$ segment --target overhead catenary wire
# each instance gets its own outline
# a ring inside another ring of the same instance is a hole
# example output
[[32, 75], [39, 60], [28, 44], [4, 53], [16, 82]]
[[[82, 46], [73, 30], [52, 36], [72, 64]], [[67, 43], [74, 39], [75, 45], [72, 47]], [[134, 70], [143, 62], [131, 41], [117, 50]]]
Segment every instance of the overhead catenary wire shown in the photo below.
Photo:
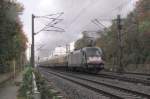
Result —
[[[133, 0], [128, 0], [120, 4], [116, 7], [112, 9], [108, 12], [106, 13], [110, 13], [109, 14], [110, 17], [110, 14], [111, 14], [115, 11], [120, 9], [121, 10], [131, 2]], [[87, 8], [86, 7], [89, 7], [87, 6], [92, 5], [90, 4], [88, 4], [88, 5], [82, 9], [79, 13], [71, 22], [68, 28], [70, 28], [74, 22], [76, 22], [77, 19], [80, 18], [81, 15], [84, 14], [84, 13]], [[100, 21], [109, 21], [109, 22], [115, 19], [111, 18], [96, 18]], [[104, 25], [99, 23], [97, 24], [98, 23], [93, 23], [96, 24], [100, 29], [102, 25], [104, 28]], [[102, 15], [106, 17], [107, 16], [109, 16], [107, 14]], [[93, 4], [96, 3], [95, 1], [94, 3], [91, 4]], [[106, 27], [106, 26], [105, 25], [105, 27]]]
[[48, 17], [56, 15], [60, 15], [64, 14], [64, 12], [60, 12], [60, 13], [51, 14], [42, 16], [34, 16], [37, 18]]
[[104, 28], [108, 28], [106, 26], [101, 23], [98, 19], [96, 19], [94, 20]]
[[[34, 37], [35, 35], [43, 31], [46, 31], [46, 29], [47, 29], [57, 24], [58, 22], [55, 22], [54, 24], [52, 24], [57, 18], [59, 18], [63, 13], [60, 13], [56, 18], [54, 18], [50, 21], [47, 26], [44, 27], [44, 28], [43, 28], [37, 32], [36, 33], [34, 32], [34, 20], [35, 20], [35, 18], [44, 18], [43, 16], [36, 16], [32, 14], [32, 20], [31, 21], [32, 21], [32, 35], [31, 36], [32, 36], [32, 46], [31, 46], [31, 65], [32, 65], [32, 67], [35, 67], [35, 60], [34, 59], [35, 59], [35, 50], [34, 50]], [[55, 29], [61, 29], [58, 27], [58, 28], [55, 27]], [[51, 31], [56, 31], [57, 32], [57, 30], [53, 30], [51, 29]], [[59, 32], [63, 32], [58, 30]], [[51, 14], [54, 15], [54, 14]], [[49, 31], [50, 31], [50, 28]], [[50, 15], [49, 15], [50, 16]], [[51, 24], [51, 25], [50, 24]], [[50, 26], [49, 25], [50, 25]]]
[[[93, 23], [96, 25], [101, 28], [103, 27], [103, 29], [107, 29], [109, 31], [109, 29], [107, 28], [107, 26], [104, 25], [104, 24], [102, 24], [102, 22], [100, 22], [100, 21], [111, 21], [111, 20], [116, 20], [116, 19], [104, 19], [104, 18], [102, 19], [102, 18], [95, 19], [91, 21]], [[119, 6], [115, 7], [114, 9], [110, 10], [109, 16], [114, 10], [118, 10], [121, 11], [124, 7], [127, 6], [128, 4], [131, 3], [131, 0], [127, 1], [126, 2], [122, 3]], [[102, 26], [102, 27], [99, 26]], [[100, 21], [99, 21], [100, 20]]]
[[91, 20], [91, 22], [95, 24], [95, 25], [101, 29], [104, 29], [98, 24], [96, 24], [98, 23], [94, 21], [96, 20]]
[[90, 3], [85, 7], [83, 7], [80, 11], [70, 23], [69, 27], [67, 28], [71, 27], [74, 22], [76, 22], [76, 21], [83, 13], [83, 11], [84, 13], [86, 9], [91, 5], [95, 4], [96, 2], [96, 0], [95, 1], [94, 3]]
[[[112, 14], [114, 11], [118, 11], [121, 12], [124, 7], [125, 7], [130, 3], [131, 3], [132, 0], [127, 0], [127, 1], [120, 4], [114, 8], [110, 10], [110, 11], [105, 14], [104, 15], [103, 17], [107, 16], [105, 17], [112, 15]], [[104, 21], [110, 21], [114, 19], [110, 18], [98, 18], [99, 20]]]
[[[103, 21], [111, 21], [115, 19], [112, 18], [105, 18], [103, 17], [107, 17], [111, 15], [112, 15], [113, 12], [117, 10], [122, 11], [122, 9], [128, 5], [130, 3], [131, 3], [132, 0], [129, 0], [127, 1], [123, 3], [122, 3], [116, 7], [112, 9], [108, 12], [103, 15], [102, 17], [97, 18], [98, 20]], [[108, 16], [108, 14], [109, 14], [109, 15]]]
[[[82, 8], [81, 10], [77, 15], [72, 21], [69, 26], [69, 27], [72, 26], [73, 23], [77, 21], [78, 17], [79, 19], [81, 15], [85, 13], [83, 12], [85, 12], [87, 8], [86, 7], [88, 6], [84, 7], [83, 6], [83, 10]], [[105, 21], [111, 21], [113, 19], [100, 19], [102, 18], [98, 19], [98, 20]], [[119, 6], [111, 10], [112, 13], [114, 10], [118, 10], [120, 5], [119, 5]], [[122, 3], [121, 5], [123, 5], [123, 6], [127, 3]], [[99, 24], [97, 24], [101, 26], [98, 27], [100, 27], [102, 26]], [[49, 30], [48, 30], [46, 31], [51, 31]], [[92, 5], [90, 4], [89, 4], [88, 5]], [[108, 13], [110, 14], [109, 11]], [[54, 20], [56, 21], [55, 18]], [[93, 3], [92, 2], [92, 4], [93, 4]], [[112, 12], [112, 10], [113, 10], [113, 11]]]
[[[41, 32], [42, 31], [51, 31], [62, 32], [66, 31], [63, 29], [58, 27], [54, 27], [54, 25], [55, 25], [63, 20], [64, 19], [59, 19], [60, 16], [62, 16], [63, 12], [60, 13], [50, 15], [42, 16], [36, 16], [36, 18], [46, 18], [52, 20], [47, 24], [46, 24], [44, 28], [43, 28], [37, 32], [36, 31], [35, 35]], [[52, 16], [57, 15], [58, 14], [58, 16], [54, 18], [50, 18], [47, 16]], [[49, 29], [49, 30], [47, 29], [51, 27], [56, 29], [60, 29], [59, 30]]]
[[[109, 31], [109, 28], [107, 26], [103, 25], [98, 19], [94, 19], [94, 20], [92, 20], [93, 23], [99, 27], [100, 27], [100, 29], [103, 29], [105, 32], [108, 32]], [[102, 27], [99, 26], [102, 26]], [[103, 27], [103, 28], [102, 28]]]

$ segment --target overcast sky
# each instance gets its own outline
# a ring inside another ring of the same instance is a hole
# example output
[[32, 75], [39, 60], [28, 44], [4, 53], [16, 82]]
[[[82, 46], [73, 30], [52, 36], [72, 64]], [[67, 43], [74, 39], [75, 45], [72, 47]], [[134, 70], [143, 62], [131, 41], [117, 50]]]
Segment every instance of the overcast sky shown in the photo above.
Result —
[[[41, 16], [45, 15], [58, 13], [60, 12], [64, 12], [64, 14], [60, 17], [64, 20], [55, 26], [57, 26], [66, 30], [62, 33], [54, 32], [41, 32], [37, 35], [35, 37], [36, 48], [42, 44], [46, 45], [42, 48], [48, 50], [48, 51], [43, 51], [47, 56], [50, 50], [51, 50], [60, 45], [65, 47], [65, 44], [70, 43], [76, 40], [80, 37], [81, 37], [81, 32], [85, 30], [90, 31], [94, 31], [99, 29], [101, 29], [90, 21], [96, 18], [99, 19], [109, 19], [116, 18], [117, 13], [118, 15], [120, 12], [123, 18], [127, 13], [133, 9], [136, 0], [17, 0], [23, 4], [25, 9], [23, 14], [21, 17], [24, 26], [24, 30], [27, 35], [29, 39], [29, 43], [31, 40], [31, 15], [32, 13], [37, 16]], [[35, 26], [35, 32], [36, 32], [42, 28], [46, 22], [44, 19], [36, 19]], [[110, 21], [101, 21], [104, 25], [108, 25]]]

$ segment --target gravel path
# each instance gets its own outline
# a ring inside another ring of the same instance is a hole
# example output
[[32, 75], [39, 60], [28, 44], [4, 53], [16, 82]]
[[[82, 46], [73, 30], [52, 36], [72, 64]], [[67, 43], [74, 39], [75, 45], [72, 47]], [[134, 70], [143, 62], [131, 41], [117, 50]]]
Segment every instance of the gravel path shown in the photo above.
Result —
[[3, 74], [0, 74], [0, 84], [1, 84], [5, 82], [12, 78], [13, 78], [13, 73], [7, 73]]
[[19, 88], [19, 86], [16, 86], [14, 82], [20, 82], [22, 79], [22, 75], [21, 74], [17, 77], [15, 78], [17, 79], [9, 81], [4, 85], [0, 87], [0, 99], [17, 99], [17, 98], [16, 95], [17, 97], [17, 92]]

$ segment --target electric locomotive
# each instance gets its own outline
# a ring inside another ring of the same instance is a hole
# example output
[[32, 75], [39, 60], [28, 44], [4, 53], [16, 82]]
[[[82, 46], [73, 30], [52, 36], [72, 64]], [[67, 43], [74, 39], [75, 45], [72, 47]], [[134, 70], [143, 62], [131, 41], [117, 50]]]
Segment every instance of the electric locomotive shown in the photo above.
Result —
[[100, 48], [96, 47], [85, 47], [79, 50], [77, 50], [73, 52], [68, 55], [68, 68], [72, 68], [74, 70], [80, 70], [89, 72], [94, 73], [96, 73], [103, 69], [104, 69], [104, 62], [102, 58], [102, 50]]

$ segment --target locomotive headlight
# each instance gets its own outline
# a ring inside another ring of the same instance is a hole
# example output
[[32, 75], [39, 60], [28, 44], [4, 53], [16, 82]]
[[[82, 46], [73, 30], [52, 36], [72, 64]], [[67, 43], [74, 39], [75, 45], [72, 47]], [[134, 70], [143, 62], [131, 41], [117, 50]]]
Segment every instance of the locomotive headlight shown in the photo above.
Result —
[[87, 63], [88, 62], [89, 63], [94, 62], [98, 62], [98, 63], [102, 62], [102, 58], [100, 57], [88, 57]]

